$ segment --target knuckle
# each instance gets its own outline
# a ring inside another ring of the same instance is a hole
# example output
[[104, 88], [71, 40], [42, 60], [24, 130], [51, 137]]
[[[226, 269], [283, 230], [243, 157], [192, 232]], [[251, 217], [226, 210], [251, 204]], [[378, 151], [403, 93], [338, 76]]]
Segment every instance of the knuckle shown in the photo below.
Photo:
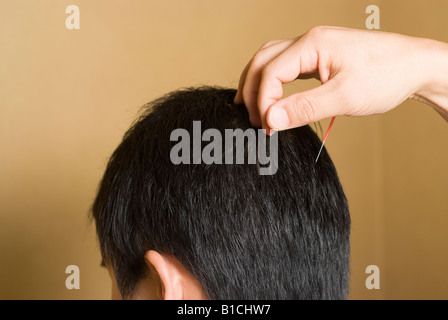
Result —
[[325, 27], [326, 26], [318, 25], [313, 27], [308, 31], [311, 33], [318, 33], [322, 31]]
[[262, 68], [265, 64], [265, 59], [263, 53], [260, 51], [259, 51], [255, 53], [252, 59], [252, 67], [258, 68]]
[[315, 26], [308, 31], [307, 34], [310, 38], [322, 37], [327, 34], [330, 30], [330, 28], [326, 26], [318, 25], [320, 26]]
[[259, 50], [262, 50], [268, 47], [269, 47], [277, 42], [278, 41], [272, 40], [265, 42], [260, 48]]
[[304, 121], [308, 123], [310, 123], [314, 121], [316, 113], [316, 104], [311, 98], [303, 96], [299, 96], [295, 101], [295, 105], [294, 107], [296, 119], [300, 121]]

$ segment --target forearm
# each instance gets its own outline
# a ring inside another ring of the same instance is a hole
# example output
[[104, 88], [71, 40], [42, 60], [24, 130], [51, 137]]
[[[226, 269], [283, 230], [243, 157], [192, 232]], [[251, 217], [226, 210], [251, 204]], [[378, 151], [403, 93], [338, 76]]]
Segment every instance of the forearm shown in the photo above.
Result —
[[422, 40], [423, 50], [421, 65], [425, 65], [426, 66], [421, 79], [422, 81], [420, 88], [410, 97], [412, 98], [421, 101], [433, 107], [437, 111], [448, 121], [448, 44], [437, 41], [424, 39], [426, 40]]

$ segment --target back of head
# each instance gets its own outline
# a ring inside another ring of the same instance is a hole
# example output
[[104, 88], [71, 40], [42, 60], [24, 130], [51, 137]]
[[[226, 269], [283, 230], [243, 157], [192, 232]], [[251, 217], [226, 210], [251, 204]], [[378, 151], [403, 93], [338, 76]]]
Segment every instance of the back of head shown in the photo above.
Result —
[[[149, 104], [145, 112], [126, 134], [110, 159], [93, 206], [93, 216], [95, 220], [103, 259], [113, 267], [122, 296], [129, 296], [136, 284], [145, 274], [144, 253], [151, 250], [173, 255], [197, 278], [210, 299], [344, 299], [348, 291], [350, 218], [346, 199], [332, 161], [324, 149], [318, 162], [314, 163], [321, 141], [309, 126], [278, 133], [278, 171], [271, 175], [259, 175], [260, 163], [250, 164], [208, 164], [202, 163], [173, 164], [169, 154], [176, 143], [169, 138], [174, 129], [183, 128], [193, 135], [193, 121], [200, 121], [202, 131], [213, 127], [225, 135], [225, 129], [251, 129], [245, 106], [232, 104], [236, 90], [207, 87], [176, 91]], [[248, 142], [246, 153], [252, 146]]]

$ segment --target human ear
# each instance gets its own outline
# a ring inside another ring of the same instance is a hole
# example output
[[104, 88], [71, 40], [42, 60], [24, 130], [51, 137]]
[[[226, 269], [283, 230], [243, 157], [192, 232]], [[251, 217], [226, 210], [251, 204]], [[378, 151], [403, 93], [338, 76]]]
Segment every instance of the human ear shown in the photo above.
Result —
[[157, 251], [151, 250], [145, 253], [145, 259], [150, 266], [156, 271], [161, 282], [161, 298], [165, 300], [189, 300], [206, 299], [207, 296], [198, 280], [188, 271], [184, 267], [179, 261], [178, 259], [171, 255], [165, 254], [161, 254]]

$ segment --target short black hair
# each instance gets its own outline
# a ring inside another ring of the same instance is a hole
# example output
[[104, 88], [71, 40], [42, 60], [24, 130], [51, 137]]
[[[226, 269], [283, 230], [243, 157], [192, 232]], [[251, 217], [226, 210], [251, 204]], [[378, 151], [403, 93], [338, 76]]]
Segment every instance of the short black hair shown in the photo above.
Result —
[[145, 251], [154, 250], [160, 253], [173, 255], [197, 278], [210, 299], [345, 299], [348, 293], [350, 242], [350, 217], [347, 202], [335, 168], [325, 148], [316, 164], [315, 159], [322, 142], [309, 125], [278, 133], [278, 171], [272, 175], [259, 175], [258, 164], [173, 164], [170, 160], [170, 150], [176, 142], [170, 141], [170, 133], [177, 128], [184, 128], [192, 134], [192, 121], [201, 121], [202, 130], [214, 127], [223, 133], [226, 128], [252, 129], [245, 105], [233, 104], [236, 90], [216, 87], [182, 88], [144, 106], [144, 112], [126, 133], [122, 141], [110, 158], [92, 208], [103, 260], [113, 268], [123, 298], [129, 297], [139, 280], [146, 276]]

